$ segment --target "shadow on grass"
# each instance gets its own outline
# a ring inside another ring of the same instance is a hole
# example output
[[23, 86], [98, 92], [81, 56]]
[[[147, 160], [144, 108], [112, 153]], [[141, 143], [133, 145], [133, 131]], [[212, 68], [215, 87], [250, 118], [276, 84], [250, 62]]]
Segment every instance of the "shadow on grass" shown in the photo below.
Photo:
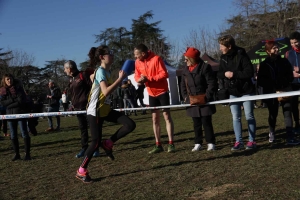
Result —
[[[31, 147], [41, 147], [51, 145], [57, 145], [62, 146], [61, 144], [62, 143], [71, 142], [76, 141], [77, 143], [81, 140], [77, 138], [71, 138], [73, 139], [62, 140], [58, 140], [49, 142], [45, 142], [36, 144], [37, 143], [31, 144]], [[52, 148], [57, 148], [57, 146], [56, 146]], [[63, 145], [63, 146], [67, 146], [68, 145]], [[48, 146], [47, 148], [49, 148]]]
[[138, 173], [151, 171], [155, 170], [159, 170], [167, 167], [178, 166], [187, 165], [192, 163], [196, 163], [214, 160], [219, 159], [229, 158], [233, 157], [244, 156], [250, 156], [257, 152], [258, 151], [248, 150], [247, 151], [243, 151], [232, 153], [222, 156], [215, 156], [213, 155], [207, 158], [200, 159], [191, 161], [187, 161], [173, 162], [166, 165], [162, 165], [143, 170], [135, 170], [128, 172], [113, 174], [111, 175], [93, 179], [94, 182], [97, 182], [103, 180], [103, 178], [117, 177], [132, 174]]

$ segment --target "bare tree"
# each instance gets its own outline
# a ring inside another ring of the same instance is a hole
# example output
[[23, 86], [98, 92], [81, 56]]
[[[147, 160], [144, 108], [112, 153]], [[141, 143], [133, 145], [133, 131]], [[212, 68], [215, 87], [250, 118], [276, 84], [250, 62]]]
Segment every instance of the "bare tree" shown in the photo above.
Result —
[[214, 30], [212, 30], [207, 27], [200, 27], [196, 30], [191, 30], [189, 33], [189, 35], [185, 36], [183, 40], [183, 43], [185, 47], [190, 47], [190, 46], [194, 47], [198, 49], [203, 53], [206, 53], [216, 58], [219, 54], [219, 49], [218, 40], [217, 42], [218, 35], [216, 31]]
[[19, 67], [33, 65], [34, 61], [35, 61], [35, 57], [33, 55], [26, 52], [22, 50], [18, 49], [14, 50], [10, 50], [12, 54], [7, 56], [13, 57], [8, 61], [8, 66], [17, 66]]
[[299, 9], [299, 1], [297, 0], [233, 0], [233, 5], [238, 9], [238, 14], [226, 20], [229, 24], [229, 28], [222, 32], [222, 34], [231, 34], [236, 40], [237, 44], [243, 47], [247, 50], [251, 49], [259, 40], [277, 38], [282, 37], [286, 37], [293, 31], [299, 29], [299, 20], [300, 16]]

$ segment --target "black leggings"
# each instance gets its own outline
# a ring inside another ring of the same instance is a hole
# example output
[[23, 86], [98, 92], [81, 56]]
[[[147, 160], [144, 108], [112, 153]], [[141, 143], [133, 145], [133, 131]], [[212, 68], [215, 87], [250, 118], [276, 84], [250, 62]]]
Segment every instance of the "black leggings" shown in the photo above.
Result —
[[213, 127], [212, 122], [212, 116], [210, 115], [211, 116], [193, 117], [192, 116], [193, 121], [195, 136], [195, 144], [201, 144], [202, 146], [203, 140], [203, 136], [202, 125], [204, 129], [206, 142], [209, 143], [215, 144], [215, 139]]
[[[278, 114], [279, 108], [279, 103], [277, 99], [269, 99], [266, 101], [269, 113], [268, 121], [269, 125], [270, 132], [276, 133], [275, 132], [275, 128]], [[289, 139], [293, 138], [293, 131], [292, 133], [293, 126], [291, 110], [291, 100], [286, 101], [282, 102], [281, 101], [281, 105], [284, 117], [284, 120], [286, 128], [287, 138]]]
[[88, 121], [90, 125], [91, 138], [91, 142], [89, 146], [85, 152], [85, 157], [81, 165], [82, 168], [87, 168], [88, 165], [95, 151], [99, 147], [102, 137], [102, 130], [103, 122], [105, 121], [117, 123], [124, 125], [116, 131], [110, 138], [112, 141], [114, 143], [120, 139], [124, 137], [135, 129], [136, 125], [134, 121], [122, 113], [114, 110], [111, 110], [107, 117], [96, 117], [91, 115], [87, 115]]

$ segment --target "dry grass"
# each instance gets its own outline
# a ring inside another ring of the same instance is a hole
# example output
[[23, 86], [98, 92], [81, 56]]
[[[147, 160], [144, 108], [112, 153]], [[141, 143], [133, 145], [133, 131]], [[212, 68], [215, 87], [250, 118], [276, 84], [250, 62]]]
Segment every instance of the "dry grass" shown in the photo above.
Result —
[[[231, 115], [228, 107], [217, 106], [217, 112], [213, 117], [214, 125], [217, 141], [217, 150], [213, 152], [203, 151], [192, 153], [193, 141], [194, 136], [191, 118], [186, 117], [185, 111], [180, 109], [172, 110], [172, 116], [175, 123], [175, 143], [177, 152], [173, 154], [165, 152], [155, 155], [148, 155], [148, 151], [152, 149], [154, 142], [150, 114], [133, 117], [137, 124], [136, 130], [116, 143], [114, 149], [115, 161], [111, 161], [101, 152], [102, 156], [91, 160], [89, 167], [90, 174], [95, 182], [91, 184], [84, 184], [75, 178], [75, 172], [81, 163], [81, 159], [74, 158], [80, 149], [80, 135], [78, 130], [76, 117], [62, 118], [62, 131], [49, 134], [44, 132], [47, 126], [46, 119], [42, 119], [38, 125], [39, 135], [32, 138], [32, 154], [33, 160], [29, 162], [22, 161], [10, 162], [13, 153], [9, 139], [0, 141], [0, 168], [1, 174], [0, 199], [122, 199], [242, 199], [299, 199], [300, 193], [299, 171], [300, 163], [299, 147], [290, 147], [285, 145], [283, 122], [281, 110], [278, 119], [278, 143], [271, 146], [268, 142], [267, 109], [256, 109], [255, 114], [257, 122], [257, 139], [258, 147], [257, 151], [243, 151], [236, 153], [231, 153], [230, 149], [234, 142], [234, 135], [232, 129]], [[120, 126], [112, 124], [105, 124], [104, 131], [104, 138], [108, 137]], [[167, 137], [163, 121], [162, 139], [167, 149]], [[247, 140], [246, 124], [244, 124], [244, 139]], [[21, 149], [23, 151], [23, 141], [20, 141]]]

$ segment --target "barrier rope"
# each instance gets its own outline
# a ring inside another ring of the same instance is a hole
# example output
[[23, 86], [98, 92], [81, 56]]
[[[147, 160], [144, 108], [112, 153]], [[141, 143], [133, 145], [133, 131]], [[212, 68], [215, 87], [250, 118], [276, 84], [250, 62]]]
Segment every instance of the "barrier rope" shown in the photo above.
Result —
[[[298, 91], [286, 92], [269, 94], [257, 95], [242, 97], [230, 99], [215, 101], [206, 103], [205, 105], [223, 104], [226, 103], [240, 102], [256, 100], [261, 100], [274, 98], [283, 97], [293, 96], [300, 95], [300, 90]], [[85, 109], [84, 111], [75, 111], [57, 112], [37, 113], [20, 114], [0, 115], [0, 120], [7, 119], [31, 118], [36, 117], [42, 117], [62, 115], [69, 115], [86, 114], [86, 113]], [[160, 106], [158, 107], [146, 107], [134, 108], [130, 108], [122, 109], [124, 108], [116, 109], [114, 110], [118, 111], [124, 111], [145, 110], [159, 109], [172, 108], [178, 108], [189, 107], [192, 105], [188, 104], [181, 104], [179, 105]]]

